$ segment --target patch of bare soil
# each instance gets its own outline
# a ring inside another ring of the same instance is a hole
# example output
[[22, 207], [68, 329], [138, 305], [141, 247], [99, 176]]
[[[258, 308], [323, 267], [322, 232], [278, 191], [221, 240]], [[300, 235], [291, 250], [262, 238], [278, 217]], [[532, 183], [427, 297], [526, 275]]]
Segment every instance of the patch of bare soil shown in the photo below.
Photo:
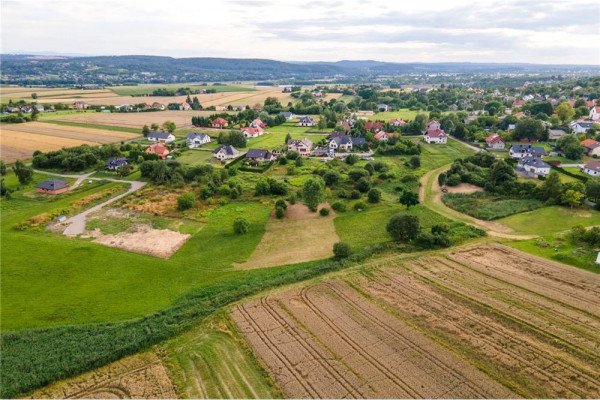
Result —
[[98, 243], [111, 247], [115, 247], [134, 252], [162, 258], [168, 258], [178, 250], [192, 235], [172, 231], [168, 229], [153, 229], [150, 224], [138, 224], [133, 227], [133, 231], [122, 232], [117, 234], [103, 234], [97, 229], [93, 231], [88, 231], [88, 236], [95, 238], [94, 242]]
[[170, 399], [176, 397], [172, 384], [160, 359], [153, 353], [144, 353], [125, 358], [101, 368], [64, 381], [58, 382], [32, 393], [30, 398], [69, 398], [100, 399], [143, 398]]
[[336, 281], [288, 292], [237, 306], [232, 311], [233, 318], [253, 349], [264, 362], [279, 386], [287, 397], [336, 398], [515, 398], [512, 392], [445, 348], [439, 345], [399, 319], [388, 313], [347, 285]]
[[467, 183], [462, 183], [458, 185], [453, 187], [451, 186], [447, 186], [447, 189], [449, 193], [459, 193], [468, 194], [478, 192], [483, 192], [483, 188]]
[[[326, 258], [333, 256], [333, 245], [339, 241], [333, 221], [336, 213], [330, 209], [330, 215], [326, 217], [320, 216], [319, 212], [311, 212], [305, 205], [299, 203], [288, 206], [284, 219], [276, 219], [274, 210], [261, 241], [247, 261], [236, 265], [236, 268], [245, 269], [250, 269], [290, 264]], [[330, 208], [328, 203], [320, 204], [319, 209], [325, 207]]]

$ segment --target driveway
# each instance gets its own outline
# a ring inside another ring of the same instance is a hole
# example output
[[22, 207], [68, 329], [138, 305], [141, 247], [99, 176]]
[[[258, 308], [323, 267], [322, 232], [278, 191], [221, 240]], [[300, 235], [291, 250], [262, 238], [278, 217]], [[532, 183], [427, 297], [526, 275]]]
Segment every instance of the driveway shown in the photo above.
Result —
[[485, 149], [482, 148], [477, 146], [472, 145], [463, 141], [457, 139], [449, 135], [448, 134], [448, 138], [455, 141], [460, 143], [478, 152], [481, 152], [485, 150]]
[[64, 235], [71, 236], [75, 236], [83, 233], [85, 229], [87, 215], [100, 209], [105, 206], [118, 200], [143, 187], [147, 183], [142, 181], [131, 181], [108, 178], [99, 178], [91, 177], [92, 173], [77, 175], [72, 175], [53, 173], [44, 171], [34, 170], [38, 173], [47, 175], [68, 178], [77, 179], [73, 186], [68, 190], [71, 190], [79, 186], [83, 180], [104, 180], [114, 182], [126, 183], [131, 185], [130, 189], [125, 192], [106, 201], [67, 219], [65, 222], [68, 226], [63, 232]]

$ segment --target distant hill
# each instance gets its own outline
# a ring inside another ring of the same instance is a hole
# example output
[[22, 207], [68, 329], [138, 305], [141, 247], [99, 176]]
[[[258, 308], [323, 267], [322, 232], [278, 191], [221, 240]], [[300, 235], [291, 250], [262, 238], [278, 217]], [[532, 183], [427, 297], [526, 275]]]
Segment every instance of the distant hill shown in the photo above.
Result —
[[111, 84], [158, 83], [183, 82], [286, 79], [308, 80], [341, 77], [351, 78], [372, 77], [383, 75], [460, 73], [466, 74], [477, 73], [485, 74], [514, 72], [545, 73], [573, 73], [592, 70], [599, 71], [598, 66], [542, 65], [530, 64], [466, 63], [393, 63], [370, 60], [345, 60], [334, 62], [286, 62], [264, 59], [212, 58], [208, 57], [180, 58], [135, 55], [115, 56], [73, 57], [58, 55], [40, 55], [4, 54], [0, 56], [2, 64], [2, 83], [33, 84], [81, 84], [86, 83]]

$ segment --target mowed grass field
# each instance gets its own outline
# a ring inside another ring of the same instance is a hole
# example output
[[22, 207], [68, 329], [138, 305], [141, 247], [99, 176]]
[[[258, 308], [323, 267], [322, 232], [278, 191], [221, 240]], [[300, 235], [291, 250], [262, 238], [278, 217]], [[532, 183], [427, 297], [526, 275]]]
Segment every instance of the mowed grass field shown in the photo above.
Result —
[[587, 206], [571, 209], [567, 207], [559, 206], [551, 206], [524, 213], [517, 214], [496, 220], [498, 223], [510, 227], [517, 233], [541, 235], [548, 235], [569, 230], [576, 225], [591, 226], [600, 225], [600, 213]]
[[389, 112], [379, 112], [372, 116], [369, 116], [368, 121], [388, 121], [391, 119], [395, 119], [400, 118], [405, 120], [413, 120], [417, 114], [422, 114], [429, 115], [428, 111], [417, 111], [406, 109], [400, 109], [400, 110]]
[[82, 127], [62, 126], [40, 122], [30, 122], [19, 124], [3, 124], [0, 128], [0, 157], [8, 163], [21, 159], [29, 159], [35, 150], [46, 151], [58, 150], [64, 147], [71, 147], [85, 144], [92, 145], [120, 142], [142, 136], [130, 132]]

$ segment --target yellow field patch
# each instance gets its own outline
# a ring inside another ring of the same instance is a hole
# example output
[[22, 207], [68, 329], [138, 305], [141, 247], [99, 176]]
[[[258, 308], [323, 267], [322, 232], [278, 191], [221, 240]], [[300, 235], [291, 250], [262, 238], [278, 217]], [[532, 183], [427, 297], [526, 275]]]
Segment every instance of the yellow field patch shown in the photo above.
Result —
[[192, 117], [195, 116], [208, 116], [215, 113], [214, 111], [164, 111], [160, 112], [130, 113], [89, 113], [71, 114], [52, 119], [59, 121], [76, 122], [81, 123], [101, 125], [116, 126], [140, 129], [145, 125], [149, 126], [154, 123], [161, 125], [168, 120], [174, 122], [177, 127], [190, 126]]

